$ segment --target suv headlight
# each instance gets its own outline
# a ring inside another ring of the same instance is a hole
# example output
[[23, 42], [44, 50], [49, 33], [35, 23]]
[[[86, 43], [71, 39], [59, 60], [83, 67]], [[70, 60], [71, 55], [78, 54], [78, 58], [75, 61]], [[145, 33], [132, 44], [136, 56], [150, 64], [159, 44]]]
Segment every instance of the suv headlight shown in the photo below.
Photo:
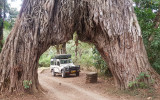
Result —
[[80, 69], [80, 65], [75, 66], [79, 69]]

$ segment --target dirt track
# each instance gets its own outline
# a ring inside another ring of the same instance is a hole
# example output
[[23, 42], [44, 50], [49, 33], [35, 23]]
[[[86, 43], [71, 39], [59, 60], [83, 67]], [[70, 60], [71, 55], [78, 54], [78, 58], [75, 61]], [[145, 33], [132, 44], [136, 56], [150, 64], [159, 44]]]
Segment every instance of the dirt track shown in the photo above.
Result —
[[[73, 75], [69, 77], [65, 78], [63, 78], [59, 75], [55, 77], [52, 76], [50, 71], [48, 70], [50, 69], [46, 69], [42, 71], [42, 69], [39, 69], [39, 81], [44, 90], [46, 90], [47, 91], [43, 93], [45, 94], [40, 93], [32, 94], [28, 94], [12, 95], [5, 97], [4, 98], [1, 94], [0, 96], [0, 100], [151, 100], [153, 99], [148, 99], [148, 95], [143, 98], [135, 96], [130, 96], [125, 93], [118, 92], [114, 86], [113, 82], [113, 78], [109, 78], [105, 79], [103, 77], [99, 78], [97, 83], [93, 84], [87, 84], [85, 83], [86, 73], [88, 72], [84, 71], [81, 72], [79, 77], [77, 77]], [[160, 100], [159, 97], [155, 99], [154, 100]]]
[[85, 87], [88, 86], [93, 86], [94, 88], [94, 85], [96, 86], [99, 83], [95, 84], [89, 84], [85, 84], [85, 72], [81, 72], [80, 76], [78, 77], [73, 76], [75, 75], [65, 78], [61, 78], [61, 76], [60, 75], [55, 77], [53, 77], [49, 71], [50, 70], [46, 70], [42, 72], [44, 73], [39, 74], [39, 78], [40, 84], [41, 84], [43, 88], [47, 89], [48, 92], [45, 94], [48, 98], [50, 100], [117, 100], [110, 97], [111, 98], [101, 95], [101, 93], [98, 93], [100, 92], [93, 89], [92, 91], [92, 87]]

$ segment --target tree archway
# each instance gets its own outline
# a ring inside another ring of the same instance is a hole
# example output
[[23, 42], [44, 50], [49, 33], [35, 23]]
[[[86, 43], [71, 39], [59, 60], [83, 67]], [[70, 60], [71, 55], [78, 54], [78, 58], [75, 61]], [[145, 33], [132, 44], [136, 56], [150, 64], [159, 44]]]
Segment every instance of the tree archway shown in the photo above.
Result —
[[116, 84], [120, 89], [124, 89], [128, 88], [129, 82], [135, 81], [137, 76], [142, 72], [148, 73], [151, 77], [143, 81], [151, 79], [157, 80], [155, 82], [155, 86], [157, 85], [159, 80], [159, 76], [151, 67], [148, 60], [146, 52], [144, 47], [140, 28], [135, 15], [131, 0], [24, 0], [23, 3], [22, 8], [15, 24], [15, 25], [7, 39], [0, 56], [0, 87], [1, 91], [24, 91], [23, 84], [23, 80], [32, 80], [32, 85], [30, 91], [36, 92], [41, 90], [38, 80], [38, 76], [37, 72], [38, 66], [38, 61], [43, 52], [47, 50], [51, 45], [55, 45], [64, 43], [71, 39], [72, 39], [73, 33], [77, 31], [78, 36], [81, 41], [93, 43], [97, 48], [105, 60], [107, 62], [112, 73]]

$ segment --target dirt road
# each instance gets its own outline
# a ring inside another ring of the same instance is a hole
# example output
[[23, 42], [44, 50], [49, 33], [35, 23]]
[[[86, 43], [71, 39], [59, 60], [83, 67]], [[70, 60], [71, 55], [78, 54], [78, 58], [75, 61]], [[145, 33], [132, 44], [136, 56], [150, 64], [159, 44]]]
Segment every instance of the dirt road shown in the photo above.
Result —
[[[61, 78], [61, 76], [60, 75], [55, 77], [53, 77], [49, 71], [50, 70], [45, 70], [43, 73], [39, 74], [39, 78], [40, 84], [41, 84], [43, 88], [47, 89], [48, 92], [45, 94], [49, 100], [118, 100], [113, 98], [104, 96], [95, 89], [92, 89], [92, 86], [95, 85], [95, 87], [98, 83], [96, 84], [85, 84], [85, 72], [81, 72], [80, 76], [79, 77], [73, 76], [75, 75], [65, 78]], [[91, 87], [86, 87], [86, 86], [90, 86]]]
[[[50, 71], [48, 70], [50, 69], [46, 69], [42, 71], [42, 69], [39, 69], [39, 81], [44, 90], [46, 90], [47, 91], [43, 93], [45, 94], [40, 93], [32, 94], [25, 94], [13, 95], [2, 97], [4, 96], [0, 95], [0, 100], [152, 100], [152, 97], [151, 99], [147, 99], [149, 98], [148, 96], [142, 97], [138, 97], [142, 95], [132, 96], [131, 96], [126, 93], [121, 92], [117, 90], [116, 89], [113, 83], [114, 83], [112, 78], [103, 79], [103, 77], [99, 78], [97, 83], [93, 84], [85, 84], [86, 74], [88, 72], [84, 71], [81, 72], [79, 77], [77, 77], [74, 75], [71, 76], [66, 78], [62, 78], [59, 74], [55, 77], [52, 76]], [[154, 100], [160, 100], [160, 99], [156, 97], [156, 99], [154, 96]], [[144, 91], [139, 91], [138, 94], [142, 92]]]

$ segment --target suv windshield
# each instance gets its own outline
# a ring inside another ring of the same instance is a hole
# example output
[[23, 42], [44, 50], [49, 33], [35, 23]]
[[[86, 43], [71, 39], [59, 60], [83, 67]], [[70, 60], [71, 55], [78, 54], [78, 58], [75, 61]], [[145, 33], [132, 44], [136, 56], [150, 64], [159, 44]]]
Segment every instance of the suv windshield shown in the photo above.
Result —
[[60, 62], [62, 64], [72, 63], [72, 60], [70, 59], [61, 59]]

